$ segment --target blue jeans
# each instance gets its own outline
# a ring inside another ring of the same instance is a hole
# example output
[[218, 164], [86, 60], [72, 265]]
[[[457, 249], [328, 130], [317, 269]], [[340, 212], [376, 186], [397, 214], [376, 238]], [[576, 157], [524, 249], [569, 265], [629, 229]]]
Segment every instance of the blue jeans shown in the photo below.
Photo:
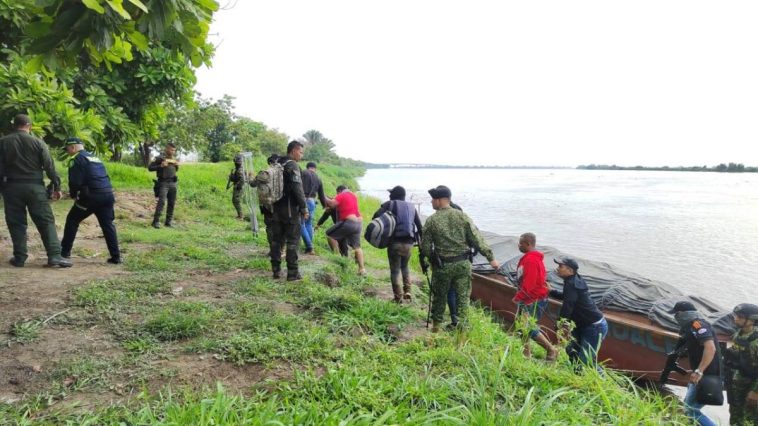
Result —
[[685, 414], [692, 419], [698, 422], [699, 425], [704, 426], [716, 426], [715, 422], [701, 412], [704, 405], [696, 402], [696, 391], [697, 385], [690, 383], [687, 386], [687, 392], [684, 400], [685, 408]]
[[[548, 299], [542, 299], [531, 304], [527, 305], [519, 301], [517, 305], [518, 309], [518, 313], [526, 315], [535, 319], [535, 323], [539, 321], [548, 307]], [[540, 333], [540, 328], [538, 324], [535, 324], [535, 326], [529, 330], [529, 337], [534, 340], [536, 340], [536, 338]]]
[[602, 341], [606, 336], [608, 332], [608, 324], [604, 317], [599, 323], [576, 328], [572, 331], [573, 341], [568, 345], [567, 350], [569, 356], [572, 361], [578, 361], [585, 365], [595, 366], [599, 372], [601, 370], [597, 363], [597, 357]]
[[313, 249], [313, 241], [314, 237], [313, 224], [313, 218], [315, 211], [315, 200], [311, 198], [306, 198], [306, 204], [309, 214], [308, 220], [301, 219], [301, 232], [302, 238], [307, 250]]

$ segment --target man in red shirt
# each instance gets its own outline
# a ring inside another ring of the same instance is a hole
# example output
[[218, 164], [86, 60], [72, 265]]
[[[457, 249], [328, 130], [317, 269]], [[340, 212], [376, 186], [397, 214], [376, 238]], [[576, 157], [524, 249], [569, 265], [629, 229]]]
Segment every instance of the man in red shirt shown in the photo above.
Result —
[[345, 241], [349, 247], [354, 248], [356, 262], [358, 263], [359, 271], [360, 275], [365, 275], [364, 256], [361, 247], [362, 218], [359, 211], [358, 202], [356, 195], [346, 188], [331, 200], [327, 200], [328, 206], [336, 210], [338, 222], [326, 230], [326, 234], [329, 239], [329, 244], [333, 252], [339, 250], [339, 241]]
[[519, 289], [514, 297], [513, 301], [517, 303], [520, 320], [527, 325], [528, 334], [524, 335], [524, 353], [527, 357], [531, 356], [529, 338], [534, 340], [547, 351], [546, 360], [551, 361], [556, 359], [558, 352], [540, 330], [538, 322], [547, 308], [549, 290], [546, 280], [547, 275], [543, 259], [543, 254], [535, 249], [536, 245], [536, 236], [532, 233], [526, 233], [520, 236], [518, 247], [520, 252], [524, 253], [517, 266], [517, 277]]

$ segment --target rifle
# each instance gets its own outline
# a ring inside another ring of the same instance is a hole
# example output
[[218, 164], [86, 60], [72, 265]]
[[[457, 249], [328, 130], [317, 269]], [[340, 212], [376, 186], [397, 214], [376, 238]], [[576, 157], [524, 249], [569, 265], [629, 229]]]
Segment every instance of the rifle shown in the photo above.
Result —
[[236, 182], [234, 182], [234, 178], [235, 170], [234, 170], [229, 174], [228, 179], [226, 185], [226, 190], [227, 190], [231, 187], [232, 183], [237, 183]]
[[432, 292], [431, 281], [428, 274], [429, 266], [426, 260], [421, 251], [420, 242], [416, 234], [416, 245], [418, 248], [419, 261], [423, 274], [425, 275], [428, 287], [429, 298], [428, 307], [426, 326], [427, 330], [429, 327], [430, 319], [431, 315], [432, 297]]
[[726, 342], [719, 342], [722, 347], [723, 360], [722, 365], [724, 376], [724, 385], [727, 395], [727, 401], [730, 405], [734, 403], [734, 396], [733, 383], [734, 369], [739, 369], [739, 357], [732, 348], [726, 348]]
[[670, 373], [673, 371], [683, 375], [687, 374], [688, 372], [680, 366], [677, 361], [686, 352], [685, 339], [680, 339], [672, 352], [667, 353], [667, 360], [664, 368], [661, 373], [660, 380], [661, 385], [665, 384], [668, 380]]

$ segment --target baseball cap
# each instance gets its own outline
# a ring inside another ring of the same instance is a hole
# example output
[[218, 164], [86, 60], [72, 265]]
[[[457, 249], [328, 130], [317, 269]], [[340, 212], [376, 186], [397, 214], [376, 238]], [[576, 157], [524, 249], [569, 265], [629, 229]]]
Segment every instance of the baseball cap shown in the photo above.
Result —
[[687, 301], [678, 301], [674, 306], [669, 312], [670, 313], [675, 313], [687, 311], [695, 311], [697, 310], [695, 306], [691, 302]]
[[576, 271], [579, 269], [578, 262], [572, 258], [566, 256], [562, 256], [558, 258], [553, 259], [556, 264], [563, 265], [570, 267], [572, 270]]

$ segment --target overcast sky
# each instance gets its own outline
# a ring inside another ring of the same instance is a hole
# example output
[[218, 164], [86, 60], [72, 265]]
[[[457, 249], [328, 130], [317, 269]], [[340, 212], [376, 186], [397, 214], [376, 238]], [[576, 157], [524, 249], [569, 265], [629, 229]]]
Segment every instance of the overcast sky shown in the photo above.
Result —
[[593, 163], [628, 165], [711, 165], [732, 161], [758, 166], [758, 1], [481, 1], [328, 1], [238, 0], [233, 8], [217, 12], [210, 40], [218, 46], [212, 68], [199, 70], [197, 90], [207, 97], [235, 96], [236, 112], [297, 137], [313, 127], [336, 142], [338, 154], [370, 162], [411, 162], [453, 164], [570, 166]]

